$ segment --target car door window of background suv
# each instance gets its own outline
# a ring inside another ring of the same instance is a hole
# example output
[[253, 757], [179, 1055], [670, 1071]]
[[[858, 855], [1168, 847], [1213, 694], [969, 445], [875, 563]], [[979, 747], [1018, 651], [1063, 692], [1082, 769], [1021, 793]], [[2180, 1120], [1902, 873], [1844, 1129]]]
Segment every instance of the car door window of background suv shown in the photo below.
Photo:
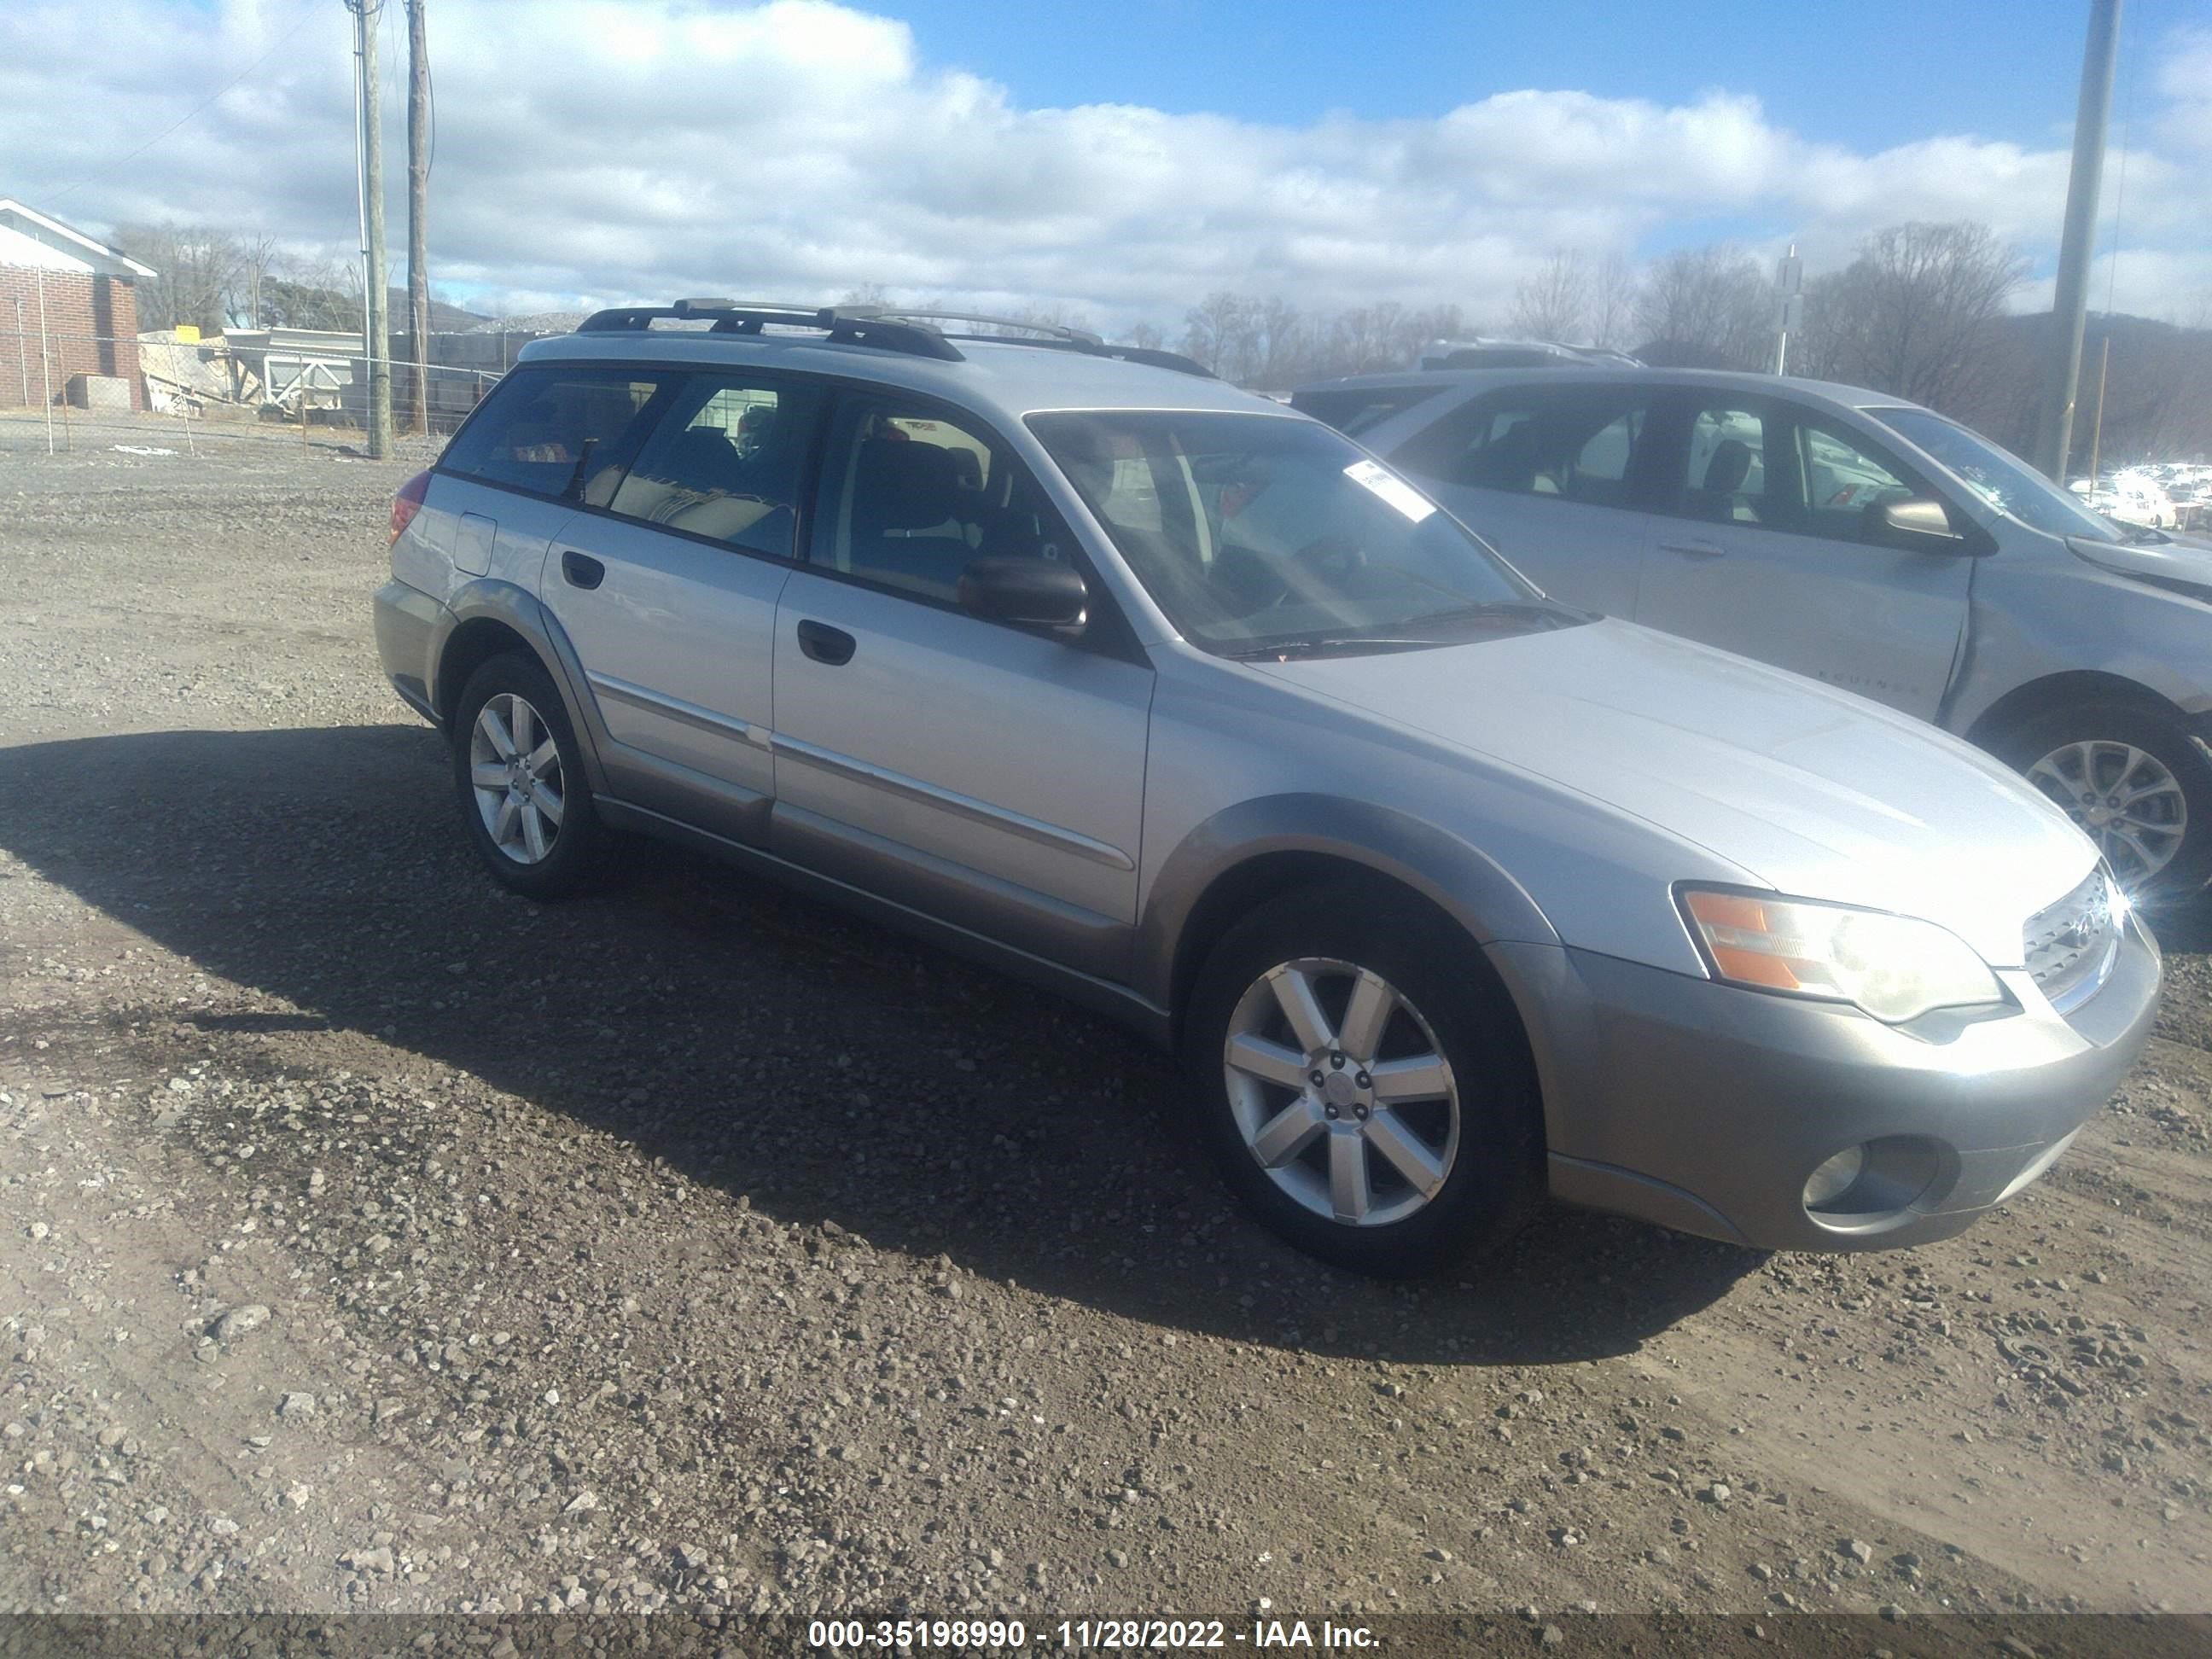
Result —
[[583, 368], [525, 368], [511, 370], [453, 439], [439, 462], [439, 470], [550, 498], [605, 505], [621, 480], [624, 459], [653, 417], [647, 410], [663, 382], [655, 376], [630, 370]]
[[1631, 505], [1650, 397], [1641, 388], [1618, 386], [1548, 387], [1518, 390], [1483, 398], [1431, 428], [1397, 452], [1393, 462], [1407, 471], [1448, 483], [1614, 507]]
[[1686, 450], [1669, 472], [1669, 510], [1678, 516], [1839, 542], [1879, 544], [1884, 540], [1875, 513], [1884, 504], [1933, 493], [1891, 454], [1833, 421], [1798, 405], [1759, 399], [1709, 403], [1695, 407]]
[[1686, 476], [1678, 479], [1680, 510], [1685, 516], [1719, 522], [1770, 524], [1782, 516], [1766, 499], [1769, 482], [1765, 467], [1765, 422], [1756, 410], [1722, 405], [1700, 409], [1692, 426]]
[[793, 556], [798, 489], [823, 403], [822, 393], [810, 387], [750, 383], [702, 374], [689, 380], [678, 392], [609, 503], [617, 514], [772, 556], [787, 559]]

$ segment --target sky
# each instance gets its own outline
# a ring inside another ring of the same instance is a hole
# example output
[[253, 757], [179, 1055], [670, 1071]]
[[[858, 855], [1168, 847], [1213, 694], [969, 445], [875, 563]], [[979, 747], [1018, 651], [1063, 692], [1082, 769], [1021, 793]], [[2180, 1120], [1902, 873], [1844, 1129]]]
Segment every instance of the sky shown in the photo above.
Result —
[[[872, 7], [809, 0], [428, 0], [437, 112], [429, 266], [437, 290], [482, 311], [517, 313], [700, 294], [817, 301], [877, 284], [896, 301], [1055, 313], [1115, 331], [1147, 319], [1177, 335], [1184, 310], [1219, 289], [1279, 297], [1313, 313], [1376, 302], [1458, 303], [1478, 322], [1505, 318], [1516, 284], [1558, 250], [1632, 258], [1723, 240], [1770, 259], [1796, 240], [1811, 272], [1840, 267], [1868, 232], [1905, 219], [1982, 220], [2031, 260], [2017, 307], [2049, 305], [2088, 0], [1797, 0], [1787, 8], [1402, 0], [1386, 4], [1131, 0], [1045, 7], [1003, 0], [894, 0]], [[9, 0], [0, 6], [0, 191], [99, 234], [130, 221], [203, 224], [272, 237], [302, 257], [351, 258], [357, 243], [349, 16], [335, 0]], [[2212, 324], [2212, 9], [2201, 0], [2127, 0], [2092, 305]], [[404, 17], [391, 0], [380, 30], [393, 280], [404, 267]]]

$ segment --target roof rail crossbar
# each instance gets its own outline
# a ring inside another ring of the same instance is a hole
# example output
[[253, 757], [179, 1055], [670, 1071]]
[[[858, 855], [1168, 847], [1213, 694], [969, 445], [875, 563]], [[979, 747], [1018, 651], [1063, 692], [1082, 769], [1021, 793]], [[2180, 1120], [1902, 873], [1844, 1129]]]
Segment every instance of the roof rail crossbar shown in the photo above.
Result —
[[927, 309], [912, 310], [889, 307], [844, 307], [855, 314], [865, 312], [890, 319], [935, 323], [953, 322], [1042, 335], [1056, 339], [1094, 345], [1103, 343], [1101, 337], [1089, 331], [1065, 325], [949, 310]]
[[[1091, 339], [1070, 339], [1050, 337], [1000, 337], [993, 340], [995, 343], [1068, 351], [1166, 369], [1201, 378], [1218, 378], [1212, 372], [1183, 354], [1129, 344], [1110, 343]], [[953, 336], [958, 339], [975, 337]]]
[[696, 298], [679, 300], [672, 305], [613, 307], [591, 313], [578, 327], [577, 332], [644, 331], [657, 319], [694, 321], [712, 319], [712, 331], [758, 334], [768, 325], [817, 328], [825, 331], [831, 341], [863, 344], [943, 361], [962, 361], [962, 355], [933, 327], [878, 314], [875, 308], [823, 307]]

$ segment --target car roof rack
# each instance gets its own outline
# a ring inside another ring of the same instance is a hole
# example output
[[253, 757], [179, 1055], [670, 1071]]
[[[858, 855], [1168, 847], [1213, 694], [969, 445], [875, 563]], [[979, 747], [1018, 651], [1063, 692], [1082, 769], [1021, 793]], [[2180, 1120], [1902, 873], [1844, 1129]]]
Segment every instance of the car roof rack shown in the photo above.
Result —
[[854, 307], [845, 308], [856, 315], [864, 311], [888, 320], [927, 323], [957, 322], [1000, 329], [1025, 331], [1018, 334], [981, 335], [948, 332], [948, 337], [957, 339], [988, 339], [999, 343], [1065, 350], [1163, 368], [1208, 379], [1217, 377], [1194, 360], [1181, 354], [1150, 348], [1108, 343], [1095, 332], [1071, 325], [954, 311]]
[[[1106, 343], [1093, 332], [1072, 326], [955, 311], [908, 310], [872, 305], [816, 307], [772, 301], [744, 301], [720, 298], [686, 298], [669, 305], [611, 307], [591, 313], [576, 327], [577, 333], [645, 331], [656, 320], [711, 321], [710, 332], [759, 335], [769, 326], [822, 329], [833, 342], [868, 345], [940, 361], [965, 361], [952, 339], [990, 339], [1003, 343], [1072, 351], [1212, 379], [1213, 373], [1187, 356], [1163, 349]], [[936, 325], [946, 321], [985, 327], [1030, 331], [1025, 335], [949, 334]]]
[[[840, 307], [844, 313], [856, 317], [871, 316], [885, 319], [924, 322], [933, 325], [950, 322], [1042, 335], [1062, 341], [1102, 344], [1102, 337], [1089, 331], [1066, 325], [988, 314], [943, 309], [912, 309], [890, 306], [856, 305]], [[1003, 336], [970, 336], [967, 337], [1007, 337]]]
[[1163, 349], [1093, 341], [1042, 338], [1006, 337], [1000, 343], [1069, 351], [1167, 369], [1201, 378], [1214, 379], [1218, 377], [1197, 362], [1183, 355]]
[[577, 333], [646, 331], [657, 319], [682, 321], [711, 320], [710, 332], [759, 335], [769, 325], [821, 329], [832, 342], [867, 345], [939, 361], [963, 362], [963, 355], [933, 325], [883, 315], [874, 307], [815, 307], [775, 302], [740, 301], [718, 298], [681, 299], [671, 305], [613, 307], [591, 313], [578, 325]]

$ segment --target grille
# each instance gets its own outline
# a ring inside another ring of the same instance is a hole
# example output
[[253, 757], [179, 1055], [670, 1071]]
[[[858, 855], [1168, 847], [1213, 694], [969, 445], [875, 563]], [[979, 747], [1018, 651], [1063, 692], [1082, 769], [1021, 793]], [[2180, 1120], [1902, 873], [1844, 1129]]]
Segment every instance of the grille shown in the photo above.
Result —
[[2108, 873], [2101, 865], [2066, 896], [2029, 918], [2023, 929], [2026, 964], [2034, 981], [2058, 1012], [2067, 1012], [2095, 994], [2109, 974], [2119, 942], [2122, 914]]

